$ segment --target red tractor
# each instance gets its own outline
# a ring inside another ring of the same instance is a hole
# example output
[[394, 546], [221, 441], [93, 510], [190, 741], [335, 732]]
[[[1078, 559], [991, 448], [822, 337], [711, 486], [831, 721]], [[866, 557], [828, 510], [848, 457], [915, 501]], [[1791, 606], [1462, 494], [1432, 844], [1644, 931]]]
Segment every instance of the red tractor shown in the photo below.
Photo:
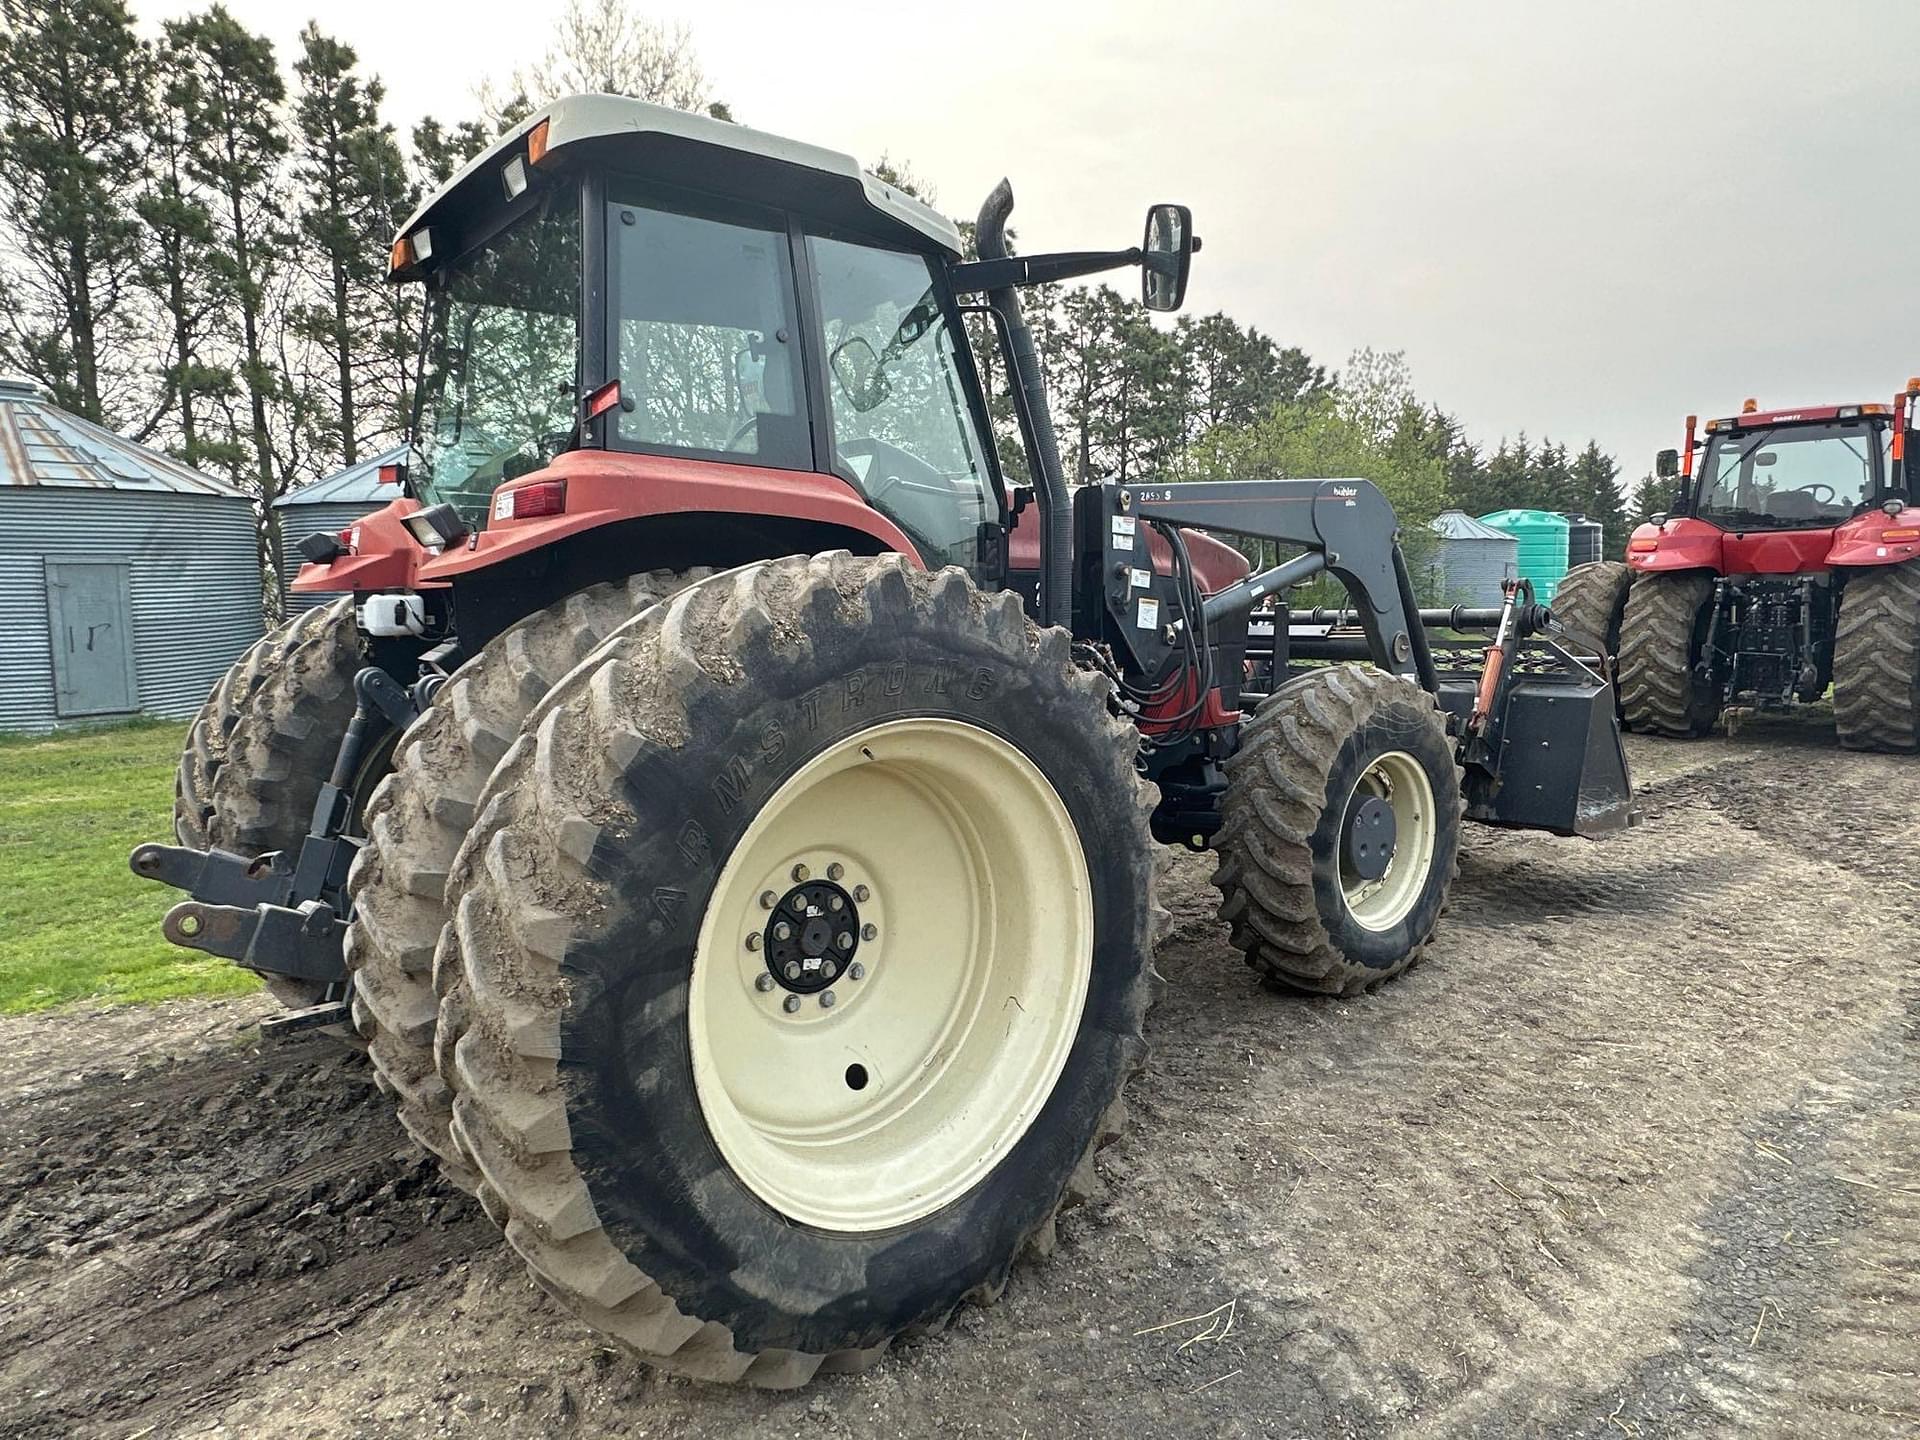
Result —
[[[1319, 993], [1358, 993], [1405, 969], [1428, 942], [1455, 872], [1461, 819], [1594, 836], [1629, 823], [1632, 799], [1607, 681], [1548, 640], [1553, 619], [1520, 588], [1490, 610], [1418, 610], [1389, 502], [1365, 479], [1066, 486], [1020, 288], [1138, 266], [1150, 308], [1178, 308], [1197, 241], [1182, 206], [1154, 205], [1138, 248], [1013, 256], [1004, 182], [980, 211], [971, 262], [952, 223], [831, 152], [628, 99], [561, 99], [498, 141], [420, 207], [392, 249], [392, 278], [426, 289], [422, 374], [401, 497], [342, 534], [309, 536], [297, 589], [353, 592], [260, 642], [210, 696], [181, 763], [175, 844], [139, 847], [134, 872], [190, 892], [164, 922], [170, 939], [253, 968], [295, 1006], [276, 1026], [353, 1027], [410, 1132], [480, 1201], [543, 1286], [600, 1331], [685, 1374], [778, 1387], [869, 1362], [895, 1335], [999, 1294], [1016, 1256], [1051, 1244], [1055, 1213], [1093, 1187], [1093, 1153], [1122, 1123], [1122, 1085], [1142, 1062], [1164, 843], [1212, 850], [1232, 938], [1263, 978]], [[1002, 476], [965, 316], [985, 317], [1021, 430], [1031, 488]], [[1344, 583], [1359, 625], [1332, 636], [1250, 612], [1323, 572]], [[1293, 558], [1262, 572], [1201, 528], [1271, 541]], [[1489, 665], [1427, 632], [1493, 630]]]
[[1684, 448], [1660, 452], [1655, 473], [1677, 481], [1672, 508], [1632, 532], [1625, 561], [1576, 566], [1555, 594], [1555, 616], [1617, 656], [1622, 723], [1630, 730], [1677, 737], [1699, 736], [1732, 710], [1781, 710], [1818, 701], [1830, 690], [1839, 743], [1855, 750], [1912, 751], [1920, 747], [1920, 510], [1913, 509], [1918, 478], [1904, 450], [1920, 378], [1892, 402], [1762, 411], [1749, 399], [1738, 415], [1709, 421], [1699, 437], [1696, 417], [1688, 417]]

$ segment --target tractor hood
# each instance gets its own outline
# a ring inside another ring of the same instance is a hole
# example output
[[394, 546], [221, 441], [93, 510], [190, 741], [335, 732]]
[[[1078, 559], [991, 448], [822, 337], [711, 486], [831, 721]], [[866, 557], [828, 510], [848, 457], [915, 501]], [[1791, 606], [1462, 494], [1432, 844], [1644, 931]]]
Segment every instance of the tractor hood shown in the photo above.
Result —
[[861, 170], [853, 157], [709, 117], [619, 96], [578, 94], [551, 102], [497, 140], [430, 195], [406, 221], [396, 239], [389, 279], [412, 279], [476, 244], [504, 222], [519, 196], [537, 187], [542, 177], [587, 166], [719, 195], [750, 197], [762, 204], [803, 211], [914, 249], [959, 257], [962, 243], [955, 224], [921, 202]]

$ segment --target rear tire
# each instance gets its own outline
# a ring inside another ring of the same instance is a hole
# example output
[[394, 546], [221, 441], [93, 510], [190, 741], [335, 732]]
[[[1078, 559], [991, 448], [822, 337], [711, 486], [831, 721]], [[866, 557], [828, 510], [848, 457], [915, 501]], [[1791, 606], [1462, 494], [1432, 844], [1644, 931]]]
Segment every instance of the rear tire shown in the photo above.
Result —
[[1619, 653], [1623, 613], [1633, 572], [1622, 562], [1598, 561], [1574, 567], [1560, 581], [1550, 608], [1555, 619], [1591, 650], [1584, 650], [1610, 664]]
[[1628, 592], [1621, 628], [1618, 686], [1623, 723], [1631, 730], [1680, 738], [1698, 737], [1711, 731], [1721, 709], [1718, 689], [1711, 679], [1701, 679], [1695, 668], [1704, 646], [1715, 582], [1711, 576], [1698, 574], [1642, 574], [1635, 578]]
[[1833, 702], [1839, 743], [1849, 749], [1900, 752], [1920, 750], [1920, 560], [1852, 573], [1843, 590], [1837, 628], [1833, 672]]
[[[442, 1013], [441, 1048], [455, 1095], [455, 1133], [537, 1281], [582, 1319], [666, 1368], [705, 1379], [785, 1389], [825, 1370], [864, 1368], [902, 1331], [941, 1324], [963, 1300], [992, 1301], [1023, 1248], [1051, 1246], [1056, 1210], [1091, 1188], [1093, 1150], [1119, 1126], [1121, 1086], [1143, 1059], [1150, 951], [1167, 918], [1154, 897], [1161, 856], [1146, 832], [1152, 797], [1133, 769], [1137, 732], [1112, 710], [1110, 684], [1073, 665], [1066, 631], [1034, 628], [1014, 594], [982, 595], [962, 574], [842, 554], [758, 563], [688, 588], [629, 624], [543, 701], [486, 788], [480, 818], [454, 863], [442, 967], [461, 966]], [[776, 924], [797, 894], [804, 938], [836, 899], [860, 908], [861, 977], [836, 938], [805, 957], [845, 965], [826, 1007], [819, 971], [774, 984]]]
[[369, 1047], [379, 1084], [393, 1096], [402, 1126], [437, 1159], [450, 1181], [472, 1193], [478, 1180], [450, 1139], [451, 1096], [435, 1071], [434, 1038], [439, 1002], [433, 982], [433, 954], [447, 916], [444, 891], [447, 872], [473, 820], [480, 793], [525, 719], [548, 690], [620, 625], [697, 577], [661, 571], [591, 587], [527, 617], [498, 636], [455, 673], [398, 743], [393, 768], [366, 806], [368, 842], [356, 859], [347, 884], [355, 906], [344, 952], [354, 978], [354, 1022]]
[[[1330, 666], [1283, 683], [1243, 727], [1241, 747], [1228, 762], [1222, 827], [1213, 844], [1221, 860], [1214, 878], [1233, 943], [1264, 978], [1290, 988], [1335, 995], [1357, 994], [1399, 974], [1416, 961], [1431, 936], [1457, 869], [1462, 804], [1451, 742], [1433, 699], [1412, 682], [1365, 665]], [[1392, 813], [1393, 844], [1384, 872], [1369, 880], [1362, 806], [1381, 799]]]
[[[303, 612], [251, 646], [214, 688], [191, 727], [176, 776], [175, 833], [180, 843], [196, 849], [221, 848], [250, 856], [276, 851], [297, 852], [307, 833], [321, 785], [328, 780], [355, 703], [351, 684], [362, 662], [351, 596]], [[265, 986], [288, 1008], [303, 1008], [325, 1000], [328, 987], [315, 982], [263, 974]]]

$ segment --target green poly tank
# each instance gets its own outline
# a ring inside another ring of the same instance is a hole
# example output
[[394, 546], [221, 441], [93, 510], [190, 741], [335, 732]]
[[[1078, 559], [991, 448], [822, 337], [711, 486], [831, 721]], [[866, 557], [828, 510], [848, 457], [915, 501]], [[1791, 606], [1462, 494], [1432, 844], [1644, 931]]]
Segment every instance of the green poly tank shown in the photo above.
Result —
[[1482, 523], [1516, 537], [1518, 574], [1532, 582], [1536, 602], [1550, 604], [1558, 584], [1569, 568], [1570, 521], [1561, 513], [1532, 509], [1509, 509], [1480, 516]]

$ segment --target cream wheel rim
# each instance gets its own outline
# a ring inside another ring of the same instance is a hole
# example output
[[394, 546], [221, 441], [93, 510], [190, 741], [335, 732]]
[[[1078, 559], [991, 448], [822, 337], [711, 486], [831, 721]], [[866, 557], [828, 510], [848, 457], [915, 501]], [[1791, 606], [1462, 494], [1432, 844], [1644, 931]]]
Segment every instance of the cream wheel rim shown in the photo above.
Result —
[[891, 721], [834, 743], [785, 782], [758, 812], [721, 871], [701, 923], [687, 1003], [693, 1077], [705, 1124], [733, 1173], [759, 1198], [794, 1221], [834, 1232], [872, 1232], [914, 1222], [965, 1194], [1006, 1157], [1047, 1102], [1077, 1036], [1092, 971], [1092, 890], [1081, 843], [1061, 798], [1033, 762], [1011, 743], [976, 725], [938, 717]]
[[1372, 796], [1385, 801], [1392, 811], [1395, 835], [1394, 849], [1383, 874], [1370, 880], [1357, 872], [1346, 850], [1346, 823], [1342, 824], [1340, 878], [1345, 905], [1354, 922], [1367, 930], [1386, 931], [1407, 918], [1423, 892], [1437, 846], [1438, 826], [1432, 784], [1418, 760], [1406, 751], [1393, 751], [1375, 758], [1364, 770], [1342, 809], [1343, 818], [1352, 815], [1357, 804]]

